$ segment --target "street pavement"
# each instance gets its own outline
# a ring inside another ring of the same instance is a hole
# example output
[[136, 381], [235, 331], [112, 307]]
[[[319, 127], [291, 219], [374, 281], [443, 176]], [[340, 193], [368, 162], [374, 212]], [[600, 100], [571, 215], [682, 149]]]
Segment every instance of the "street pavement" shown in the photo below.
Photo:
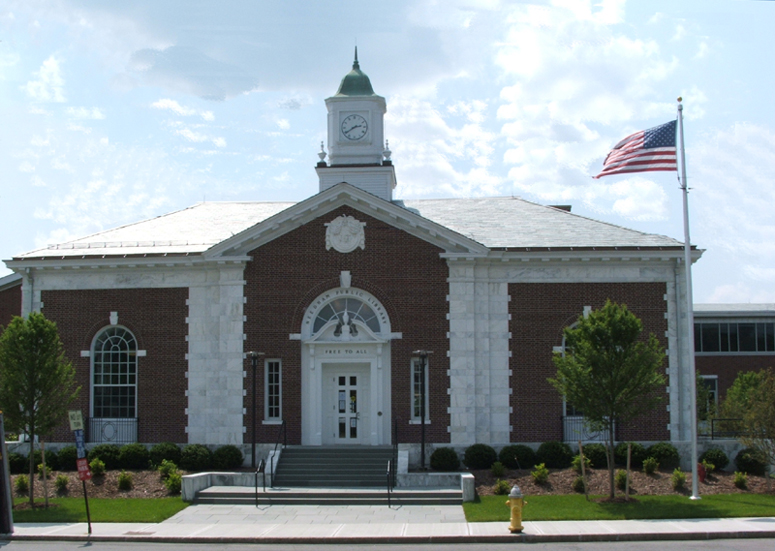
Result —
[[86, 523], [16, 524], [14, 533], [10, 538], [15, 540], [172, 542], [185, 543], [442, 543], [628, 541], [758, 538], [775, 538], [775, 517], [720, 519], [599, 521], [545, 521], [525, 522], [522, 534], [510, 534], [507, 522], [467, 523], [460, 505], [428, 506], [366, 506], [212, 505], [192, 505], [161, 523], [96, 523], [92, 525], [92, 534], [88, 536]]

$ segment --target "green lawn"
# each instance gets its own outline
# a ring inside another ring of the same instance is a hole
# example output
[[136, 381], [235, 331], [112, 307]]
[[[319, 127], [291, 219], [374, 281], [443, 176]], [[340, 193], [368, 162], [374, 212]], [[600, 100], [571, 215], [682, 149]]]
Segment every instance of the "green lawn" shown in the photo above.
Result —
[[[663, 496], [639, 496], [636, 501], [628, 503], [601, 503], [593, 501], [586, 501], [584, 495], [526, 496], [527, 503], [523, 511], [523, 521], [546, 520], [610, 520], [645, 519], [742, 517], [775, 516], [775, 496], [760, 494], [720, 494], [703, 496], [701, 500], [693, 501], [686, 496], [675, 495]], [[507, 496], [481, 496], [473, 503], [464, 503], [465, 516], [469, 522], [509, 521], [510, 509], [506, 504]]]
[[[172, 516], [189, 505], [179, 497], [149, 499], [127, 498], [118, 499], [100, 498], [89, 499], [89, 505], [92, 522], [146, 522], [151, 523], [160, 522]], [[73, 522], [87, 522], [84, 499], [73, 497], [71, 498], [55, 498], [48, 501], [54, 506], [47, 509], [30, 509], [13, 510], [13, 522], [18, 523], [50, 523]], [[14, 503], [26, 502], [29, 498], [15, 498]], [[43, 503], [39, 498], [35, 503]]]

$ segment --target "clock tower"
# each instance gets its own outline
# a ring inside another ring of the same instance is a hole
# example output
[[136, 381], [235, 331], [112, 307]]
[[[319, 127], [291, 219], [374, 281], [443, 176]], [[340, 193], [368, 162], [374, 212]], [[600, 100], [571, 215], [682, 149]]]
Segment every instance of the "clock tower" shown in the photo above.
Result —
[[356, 48], [352, 70], [343, 78], [336, 94], [325, 100], [328, 112], [328, 164], [324, 160], [326, 155], [324, 150], [319, 154], [321, 159], [316, 168], [319, 177], [320, 192], [341, 182], [345, 182], [360, 188], [388, 201], [392, 201], [392, 190], [396, 187], [395, 172], [384, 138], [384, 115], [386, 111], [385, 98], [374, 93], [368, 76], [360, 70]]

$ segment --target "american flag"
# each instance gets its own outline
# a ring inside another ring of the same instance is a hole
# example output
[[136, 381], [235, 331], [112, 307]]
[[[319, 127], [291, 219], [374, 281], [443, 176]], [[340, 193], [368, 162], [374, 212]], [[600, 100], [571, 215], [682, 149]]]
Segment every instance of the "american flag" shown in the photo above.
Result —
[[625, 138], [615, 145], [604, 161], [603, 170], [595, 178], [613, 174], [637, 172], [662, 171], [672, 171], [677, 170], [676, 150], [676, 130], [677, 120], [642, 131], [637, 132]]

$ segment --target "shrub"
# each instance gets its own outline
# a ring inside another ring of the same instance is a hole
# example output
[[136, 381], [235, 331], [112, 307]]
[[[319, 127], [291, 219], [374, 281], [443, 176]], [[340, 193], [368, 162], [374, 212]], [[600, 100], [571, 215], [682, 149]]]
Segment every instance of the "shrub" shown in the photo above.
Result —
[[452, 447], [441, 447], [434, 450], [430, 458], [430, 466], [433, 470], [446, 472], [459, 470], [460, 462], [458, 455]]
[[763, 476], [765, 475], [767, 465], [764, 457], [759, 451], [754, 448], [745, 448], [738, 453], [735, 459], [735, 463], [738, 471], [752, 475]]
[[672, 487], [675, 491], [679, 491], [685, 488], [686, 480], [686, 474], [679, 468], [675, 468], [671, 477], [671, 483]]
[[583, 476], [577, 476], [572, 483], [572, 490], [577, 493], [585, 493], [585, 482]]
[[463, 462], [470, 469], [489, 469], [498, 459], [498, 455], [492, 447], [486, 444], [474, 444], [466, 449]]
[[541, 485], [548, 483], [549, 471], [545, 464], [541, 463], [535, 467], [535, 470], [531, 472], [531, 474], [536, 484]]
[[234, 445], [225, 445], [215, 450], [213, 454], [212, 461], [213, 467], [218, 470], [231, 470], [236, 469], [242, 466], [244, 457], [242, 453], [238, 447]]
[[132, 489], [133, 483], [132, 473], [123, 470], [119, 473], [118, 480], [118, 489], [120, 490], [127, 491]]
[[511, 487], [507, 480], [501, 480], [499, 478], [493, 488], [495, 495], [507, 495], [510, 493]]
[[148, 468], [150, 461], [150, 454], [147, 448], [141, 444], [137, 443], [125, 444], [120, 448], [119, 457], [119, 467], [123, 469], [144, 469]]
[[626, 490], [627, 481], [628, 479], [626, 470], [621, 470], [621, 469], [616, 472], [615, 479], [615, 484], [618, 489], [622, 491]]
[[8, 454], [9, 468], [11, 474], [21, 474], [27, 472], [29, 469], [29, 464], [26, 457], [18, 453], [13, 452]]
[[568, 444], [561, 442], [552, 441], [542, 443], [537, 450], [537, 460], [543, 464], [548, 468], [553, 468], [564, 469], [570, 467], [573, 456], [572, 450]]
[[48, 465], [44, 466], [41, 462], [37, 467], [36, 471], [38, 475], [38, 478], [42, 479], [44, 478], [49, 479], [51, 475], [51, 469]]
[[89, 462], [89, 467], [91, 472], [93, 476], [101, 476], [105, 474], [106, 468], [105, 463], [99, 457], [95, 457], [94, 459]]
[[[573, 458], [571, 466], [576, 473], [581, 474], [582, 472], [581, 455], [577, 455]], [[591, 465], [591, 461], [588, 457], [584, 456], [584, 465], [585, 469], [589, 469]]]
[[663, 468], [677, 468], [680, 463], [680, 457], [678, 451], [672, 444], [665, 442], [660, 442], [649, 447], [647, 451], [647, 457], [654, 457]]
[[[59, 466], [59, 460], [58, 453], [54, 450], [47, 450], [45, 454], [46, 462], [46, 466], [49, 471], [53, 471], [58, 470]], [[35, 454], [36, 458], [36, 465], [42, 463], [42, 454], [39, 452]], [[37, 460], [39, 457], [39, 461]]]
[[[631, 443], [631, 454], [630, 459], [632, 468], [637, 469], [641, 468], [645, 459], [647, 458], [646, 448], [642, 444], [636, 443]], [[616, 465], [627, 466], [627, 456], [628, 442], [620, 442], [614, 449], [614, 457]]]
[[729, 459], [723, 450], [716, 448], [710, 448], [701, 454], [699, 458], [700, 462], [706, 461], [713, 464], [717, 470], [721, 470], [725, 469], [729, 463]]
[[163, 480], [168, 478], [172, 473], [178, 472], [177, 466], [174, 462], [166, 460], [162, 460], [161, 465], [157, 469], [160, 474], [160, 476]]
[[653, 457], [647, 457], [643, 462], [643, 469], [644, 473], [651, 475], [655, 473], [659, 468], [659, 462]]
[[502, 463], [496, 461], [490, 468], [491, 474], [497, 478], [501, 478], [504, 474], [506, 469], [505, 468]]
[[22, 495], [26, 495], [29, 491], [29, 479], [27, 475], [22, 474], [17, 477], [14, 484], [15, 490], [17, 494]]
[[705, 470], [706, 474], [710, 474], [716, 470], [715, 464], [711, 463], [706, 460], [702, 460], [701, 463], [702, 466]]
[[588, 458], [592, 467], [598, 469], [607, 468], [608, 461], [606, 456], [607, 454], [606, 448], [603, 444], [597, 443], [592, 443], [583, 446], [583, 451], [585, 458]]
[[181, 449], [175, 444], [171, 442], [164, 442], [152, 446], [150, 450], [150, 457], [152, 465], [157, 466], [161, 465], [162, 461], [166, 460], [174, 462], [176, 465], [180, 463], [181, 453]]
[[64, 494], [68, 492], [69, 477], [63, 474], [59, 474], [55, 480], [55, 487], [58, 494]]
[[180, 465], [183, 470], [196, 472], [203, 471], [210, 469], [212, 464], [212, 452], [205, 446], [201, 444], [189, 444], [184, 447], [181, 453]]
[[119, 468], [120, 464], [120, 449], [117, 445], [111, 444], [100, 444], [88, 451], [87, 457], [90, 463], [95, 459], [100, 459], [104, 464], [106, 470], [111, 470]]
[[499, 453], [499, 461], [506, 467], [510, 469], [532, 469], [536, 463], [536, 454], [534, 450], [528, 446], [519, 444], [505, 446]]
[[736, 471], [734, 474], [734, 484], [737, 488], [742, 489], [747, 489], [747, 474], [743, 472]]
[[169, 493], [175, 495], [180, 494], [182, 486], [182, 476], [180, 472], [171, 473], [164, 483]]
[[77, 468], [76, 462], [77, 458], [77, 450], [76, 446], [65, 446], [58, 452], [58, 468], [62, 471], [75, 471]]

